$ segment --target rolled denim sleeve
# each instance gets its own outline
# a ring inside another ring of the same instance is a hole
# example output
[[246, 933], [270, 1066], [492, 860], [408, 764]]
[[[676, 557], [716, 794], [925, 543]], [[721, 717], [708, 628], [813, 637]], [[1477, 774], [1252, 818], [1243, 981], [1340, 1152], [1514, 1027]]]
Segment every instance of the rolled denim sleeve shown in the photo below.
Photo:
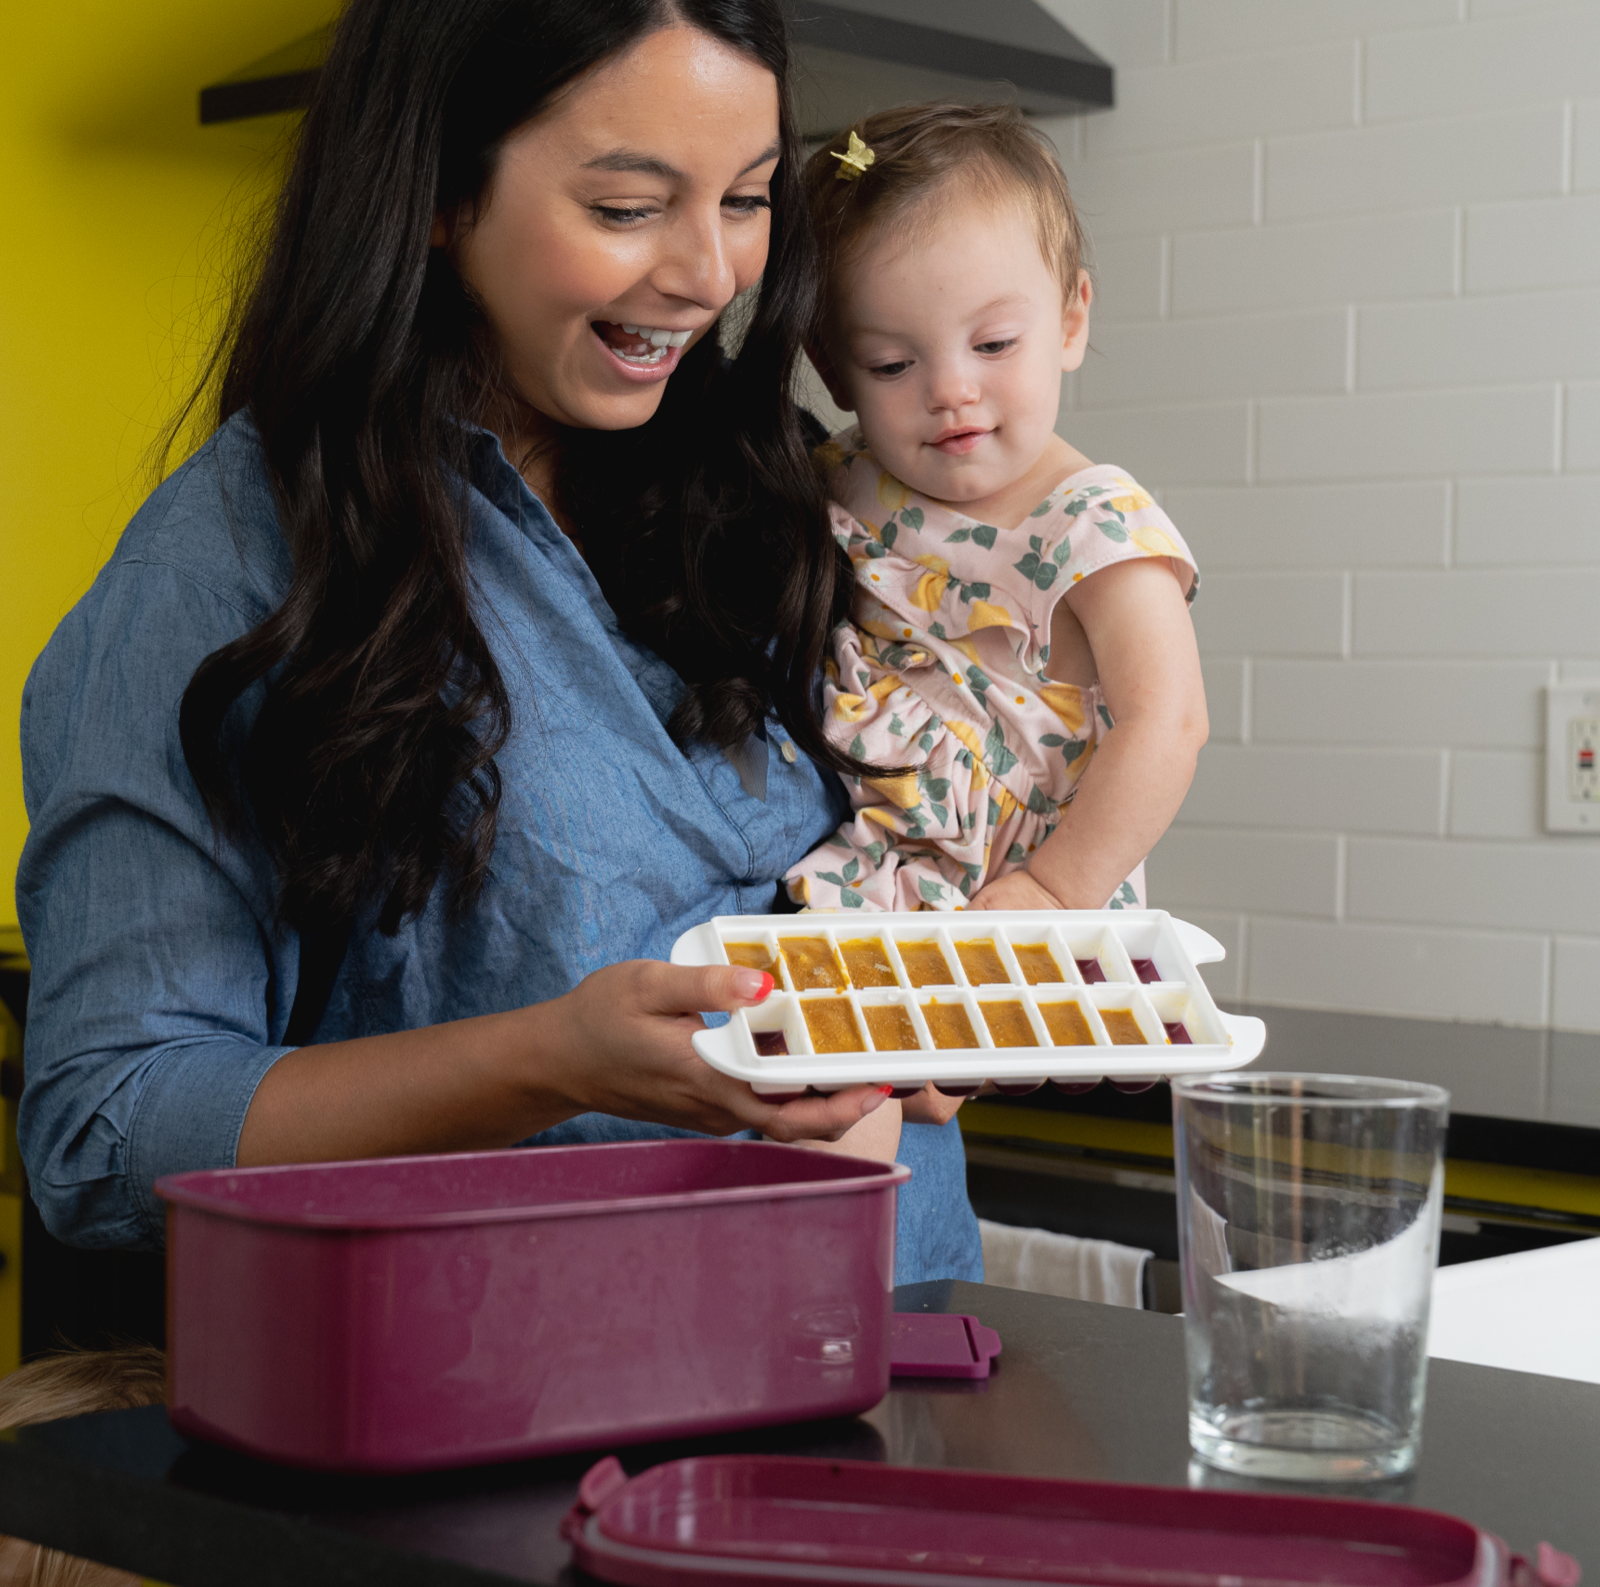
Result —
[[[158, 1247], [165, 1219], [152, 1183], [166, 1173], [232, 1164], [246, 1110], [263, 1075], [288, 1049], [280, 1044], [298, 968], [298, 940], [273, 930], [270, 863], [215, 834], [184, 762], [177, 732], [180, 698], [201, 659], [258, 620], [184, 569], [159, 560], [163, 536], [136, 519], [116, 557], [57, 631], [29, 677], [23, 707], [24, 782], [31, 827], [18, 875], [17, 906], [33, 966], [18, 1133], [33, 1196], [51, 1232], [77, 1245]], [[170, 532], [172, 499], [144, 509]]]

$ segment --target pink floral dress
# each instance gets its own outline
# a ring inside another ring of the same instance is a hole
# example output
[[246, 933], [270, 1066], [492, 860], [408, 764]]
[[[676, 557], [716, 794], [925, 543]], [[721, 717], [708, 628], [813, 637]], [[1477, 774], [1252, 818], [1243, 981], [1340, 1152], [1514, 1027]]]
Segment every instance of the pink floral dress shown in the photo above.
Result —
[[[1017, 867], [1048, 837], [1112, 720], [1097, 684], [1083, 689], [1048, 678], [1050, 615], [1065, 589], [1111, 564], [1139, 557], [1167, 557], [1184, 565], [1191, 602], [1200, 582], [1193, 556], [1165, 513], [1122, 469], [1095, 464], [1063, 480], [1018, 528], [1000, 531], [923, 497], [883, 470], [854, 429], [820, 448], [819, 458], [833, 473], [835, 531], [856, 569], [853, 621], [835, 632], [824, 695], [828, 732], [849, 753], [876, 764], [914, 768], [900, 775], [848, 780], [853, 817], [785, 877], [791, 899], [816, 909], [960, 909], [981, 885]], [[1142, 864], [1110, 901], [1111, 908], [1142, 906]]]

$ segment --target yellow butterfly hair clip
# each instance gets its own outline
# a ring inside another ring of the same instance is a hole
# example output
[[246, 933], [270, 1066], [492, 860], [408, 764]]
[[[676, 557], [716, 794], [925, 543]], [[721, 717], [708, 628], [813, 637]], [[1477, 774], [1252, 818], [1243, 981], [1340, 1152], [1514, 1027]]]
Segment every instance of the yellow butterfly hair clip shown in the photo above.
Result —
[[852, 130], [849, 134], [847, 150], [843, 153], [831, 151], [833, 157], [841, 162], [835, 177], [844, 180], [858, 180], [875, 161], [875, 152]]

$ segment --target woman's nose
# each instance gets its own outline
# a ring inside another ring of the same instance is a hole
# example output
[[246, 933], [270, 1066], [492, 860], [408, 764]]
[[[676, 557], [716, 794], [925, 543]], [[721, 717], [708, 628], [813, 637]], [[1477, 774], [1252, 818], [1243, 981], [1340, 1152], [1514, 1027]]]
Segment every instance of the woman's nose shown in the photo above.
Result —
[[736, 273], [724, 229], [720, 204], [714, 216], [685, 215], [665, 234], [666, 250], [652, 275], [653, 284], [664, 295], [683, 299], [717, 313], [731, 301], [737, 292]]

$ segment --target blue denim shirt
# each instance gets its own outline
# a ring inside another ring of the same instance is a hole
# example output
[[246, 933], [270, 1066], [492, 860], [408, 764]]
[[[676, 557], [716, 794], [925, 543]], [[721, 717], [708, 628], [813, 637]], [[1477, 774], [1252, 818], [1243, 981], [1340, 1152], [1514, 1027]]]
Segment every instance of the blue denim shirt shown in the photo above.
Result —
[[[26, 684], [22, 722], [25, 794], [32, 827], [18, 875], [18, 910], [33, 965], [19, 1131], [33, 1195], [53, 1232], [83, 1246], [160, 1245], [164, 1218], [152, 1181], [179, 1170], [230, 1165], [255, 1086], [279, 1058], [298, 979], [300, 940], [273, 925], [273, 866], [260, 847], [218, 840], [201, 805], [178, 743], [178, 702], [200, 661], [265, 618], [286, 592], [291, 568], [251, 425], [235, 417], [148, 499], [91, 588], [56, 631]], [[679, 752], [664, 725], [684, 686], [666, 662], [622, 633], [588, 567], [486, 433], [474, 461], [469, 554], [484, 626], [514, 702], [513, 736], [498, 758], [505, 786], [491, 881], [466, 919], [449, 919], [439, 900], [392, 938], [359, 926], [316, 1034], [319, 1041], [401, 1030], [530, 1004], [562, 994], [595, 968], [630, 957], [666, 958], [681, 931], [714, 915], [770, 911], [777, 878], [840, 822], [843, 792], [769, 724], [765, 800], [750, 794], [727, 756], [705, 747]], [[897, 1281], [982, 1275], [976, 1225], [966, 1199], [960, 1139], [955, 1124], [905, 1127], [900, 1155], [914, 1174], [901, 1196]], [[683, 1132], [588, 1114], [534, 1138], [537, 1143], [636, 1138]]]

